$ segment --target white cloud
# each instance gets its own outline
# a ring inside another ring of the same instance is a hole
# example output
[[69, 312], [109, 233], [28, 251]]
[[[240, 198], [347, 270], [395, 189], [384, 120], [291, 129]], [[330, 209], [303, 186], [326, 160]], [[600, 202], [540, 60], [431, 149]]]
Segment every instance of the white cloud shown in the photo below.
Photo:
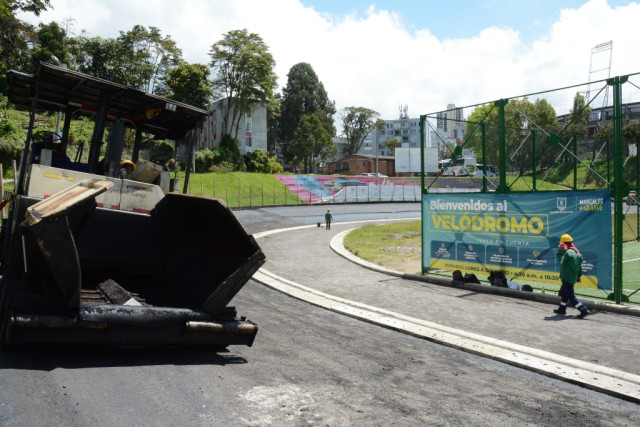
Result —
[[201, 0], [138, 2], [115, 0], [104, 2], [96, 0], [55, 0], [53, 11], [42, 14], [39, 20], [46, 22], [74, 17], [76, 30], [85, 29], [92, 35], [114, 37], [137, 24], [156, 27], [176, 41], [188, 62], [208, 63], [210, 46], [231, 30], [245, 28], [262, 36], [276, 60], [280, 88], [286, 84], [286, 76], [292, 65], [301, 62], [310, 62], [338, 109], [352, 105], [363, 106], [377, 110], [386, 118], [396, 118], [399, 105], [408, 104], [410, 116], [440, 111], [450, 102], [461, 106], [581, 83], [588, 81], [591, 48], [598, 43], [613, 40], [612, 76], [640, 71], [640, 61], [635, 44], [640, 37], [640, 5], [635, 3], [612, 9], [605, 0], [591, 0], [578, 9], [564, 9], [548, 33], [541, 33], [532, 44], [524, 44], [515, 28], [488, 27], [472, 38], [437, 40], [427, 28], [413, 29], [405, 26], [402, 17], [390, 11], [371, 8], [363, 15], [333, 17], [321, 14], [295, 0], [240, 0], [221, 2]]

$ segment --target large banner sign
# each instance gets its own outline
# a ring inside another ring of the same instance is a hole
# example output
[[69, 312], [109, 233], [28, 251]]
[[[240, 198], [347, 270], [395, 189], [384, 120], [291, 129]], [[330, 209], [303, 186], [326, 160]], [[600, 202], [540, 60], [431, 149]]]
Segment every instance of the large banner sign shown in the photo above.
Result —
[[495, 270], [503, 271], [513, 280], [560, 283], [558, 263], [555, 256], [561, 235], [567, 233], [572, 236], [584, 259], [582, 280], [579, 286], [610, 290], [612, 285], [612, 259], [611, 194], [609, 190], [587, 192], [537, 193], [507, 195], [501, 194], [423, 194], [423, 222], [423, 265], [433, 269], [460, 270], [464, 273], [488, 273]]

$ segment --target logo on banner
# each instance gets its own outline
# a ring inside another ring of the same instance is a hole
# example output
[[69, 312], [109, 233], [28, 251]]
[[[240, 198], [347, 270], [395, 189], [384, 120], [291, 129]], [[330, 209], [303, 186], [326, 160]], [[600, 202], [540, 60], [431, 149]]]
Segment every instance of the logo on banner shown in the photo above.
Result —
[[567, 208], [567, 199], [563, 197], [564, 198], [557, 198], [557, 206], [558, 210], [563, 211]]

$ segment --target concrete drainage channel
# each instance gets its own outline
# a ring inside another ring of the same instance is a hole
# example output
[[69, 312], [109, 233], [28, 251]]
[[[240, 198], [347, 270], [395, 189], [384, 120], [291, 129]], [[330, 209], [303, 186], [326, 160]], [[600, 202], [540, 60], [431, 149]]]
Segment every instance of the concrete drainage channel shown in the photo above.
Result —
[[[363, 321], [434, 342], [493, 359], [614, 396], [629, 401], [640, 403], [640, 376], [559, 355], [541, 350], [520, 345], [445, 326], [326, 294], [283, 278], [262, 268], [252, 276], [257, 282], [276, 290], [319, 307]], [[331, 243], [332, 250], [353, 261], [357, 258], [344, 249], [341, 239], [351, 230], [347, 230], [335, 236]], [[358, 258], [358, 263], [366, 267], [384, 273], [413, 280], [415, 276], [387, 270]], [[255, 234], [256, 239], [280, 232], [291, 231], [316, 226], [303, 226], [286, 229], [281, 229]]]

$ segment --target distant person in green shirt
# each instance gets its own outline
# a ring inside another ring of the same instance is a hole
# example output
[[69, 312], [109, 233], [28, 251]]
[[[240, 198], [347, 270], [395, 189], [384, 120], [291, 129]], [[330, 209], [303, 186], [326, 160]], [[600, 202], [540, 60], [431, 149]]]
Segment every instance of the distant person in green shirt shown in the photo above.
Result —
[[330, 230], [330, 228], [332, 220], [332, 215], [330, 209], [327, 209], [327, 211], [325, 214], [326, 230]]
[[559, 294], [561, 298], [560, 306], [553, 312], [562, 315], [566, 314], [566, 309], [568, 302], [580, 311], [579, 318], [583, 318], [590, 313], [587, 307], [580, 302], [574, 295], [574, 284], [581, 281], [583, 258], [577, 247], [574, 245], [572, 237], [568, 234], [562, 234], [556, 255], [557, 260], [560, 265], [560, 278], [562, 283]]

